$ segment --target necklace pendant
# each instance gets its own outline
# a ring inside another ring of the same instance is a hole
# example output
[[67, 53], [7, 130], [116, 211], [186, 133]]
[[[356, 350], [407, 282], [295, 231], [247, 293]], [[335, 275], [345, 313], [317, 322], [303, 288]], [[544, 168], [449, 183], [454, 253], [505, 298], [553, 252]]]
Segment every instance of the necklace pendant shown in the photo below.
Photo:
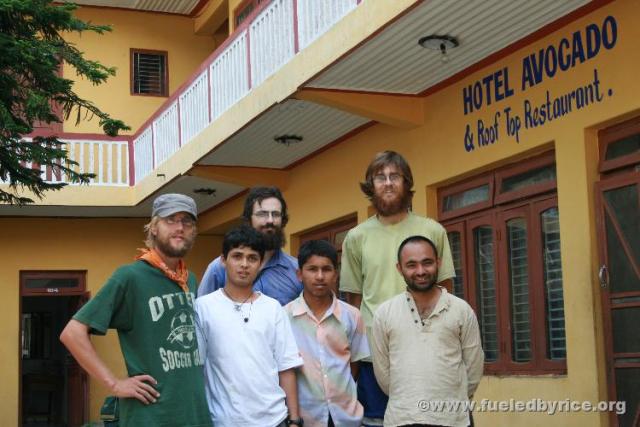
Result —
[[244, 320], [245, 323], [248, 323], [249, 319], [250, 318], [245, 317]]

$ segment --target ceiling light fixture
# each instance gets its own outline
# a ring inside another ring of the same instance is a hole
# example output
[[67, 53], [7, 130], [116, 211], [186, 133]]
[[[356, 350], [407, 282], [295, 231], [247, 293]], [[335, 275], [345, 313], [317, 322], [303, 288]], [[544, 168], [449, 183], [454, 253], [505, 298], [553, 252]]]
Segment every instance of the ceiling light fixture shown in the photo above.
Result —
[[418, 41], [419, 45], [425, 48], [433, 50], [439, 50], [441, 53], [441, 61], [446, 64], [449, 60], [449, 57], [447, 51], [459, 46], [458, 40], [454, 37], [446, 35], [430, 35], [422, 38]]
[[289, 146], [289, 145], [301, 142], [303, 139], [303, 137], [298, 135], [292, 135], [286, 134], [284, 135], [276, 136], [272, 139], [276, 142], [283, 145]]

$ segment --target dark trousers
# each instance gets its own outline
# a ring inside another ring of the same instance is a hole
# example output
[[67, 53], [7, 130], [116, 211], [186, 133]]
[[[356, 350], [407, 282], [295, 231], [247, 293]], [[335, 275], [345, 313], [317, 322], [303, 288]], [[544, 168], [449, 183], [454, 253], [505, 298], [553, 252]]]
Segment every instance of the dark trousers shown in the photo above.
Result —
[[[330, 413], [329, 415], [327, 427], [336, 427], [332, 419]], [[282, 423], [277, 426], [278, 427], [287, 427], [286, 425], [286, 421], [283, 421]]]
[[372, 363], [368, 362], [360, 362], [359, 375], [358, 374], [357, 389], [358, 399], [364, 407], [364, 416], [370, 418], [384, 418], [384, 415], [389, 397], [380, 389], [375, 377]]

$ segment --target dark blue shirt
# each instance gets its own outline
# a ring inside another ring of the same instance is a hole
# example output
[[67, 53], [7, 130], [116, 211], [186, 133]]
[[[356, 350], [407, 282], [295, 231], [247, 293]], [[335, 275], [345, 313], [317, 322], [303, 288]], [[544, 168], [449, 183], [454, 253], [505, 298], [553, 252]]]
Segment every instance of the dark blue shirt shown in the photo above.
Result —
[[[260, 271], [254, 283], [253, 289], [277, 300], [284, 306], [299, 296], [303, 287], [296, 275], [297, 266], [297, 259], [286, 253], [281, 250], [276, 250], [273, 255], [263, 267]], [[205, 272], [197, 292], [198, 297], [208, 294], [224, 287], [226, 280], [226, 271], [221, 261], [221, 257], [218, 257], [210, 264]]]

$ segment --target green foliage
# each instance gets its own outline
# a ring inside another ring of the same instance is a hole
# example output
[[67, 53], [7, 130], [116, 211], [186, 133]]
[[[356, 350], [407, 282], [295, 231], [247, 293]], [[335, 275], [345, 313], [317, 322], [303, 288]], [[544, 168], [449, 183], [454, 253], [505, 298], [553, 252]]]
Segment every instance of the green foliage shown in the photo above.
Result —
[[84, 58], [82, 52], [63, 38], [64, 33], [89, 31], [101, 34], [110, 30], [109, 26], [95, 25], [76, 18], [72, 13], [78, 6], [68, 3], [59, 4], [44, 0], [0, 0], [0, 179], [9, 185], [8, 191], [0, 190], [0, 203], [20, 204], [33, 203], [31, 199], [18, 195], [25, 190], [29, 190], [40, 199], [46, 191], [59, 189], [67, 184], [46, 182], [39, 170], [24, 166], [33, 164], [52, 168], [54, 174], [64, 174], [71, 182], [88, 183], [93, 175], [74, 172], [75, 162], [68, 159], [65, 144], [54, 137], [36, 137], [31, 141], [23, 141], [21, 136], [30, 134], [34, 128], [34, 123], [58, 123], [73, 116], [76, 122], [97, 117], [105, 133], [114, 137], [119, 131], [130, 129], [122, 121], [113, 119], [91, 102], [80, 97], [73, 90], [73, 80], [59, 76], [59, 68], [63, 62], [74, 68], [77, 77], [86, 79], [96, 86], [103, 83], [115, 73], [115, 69]]

